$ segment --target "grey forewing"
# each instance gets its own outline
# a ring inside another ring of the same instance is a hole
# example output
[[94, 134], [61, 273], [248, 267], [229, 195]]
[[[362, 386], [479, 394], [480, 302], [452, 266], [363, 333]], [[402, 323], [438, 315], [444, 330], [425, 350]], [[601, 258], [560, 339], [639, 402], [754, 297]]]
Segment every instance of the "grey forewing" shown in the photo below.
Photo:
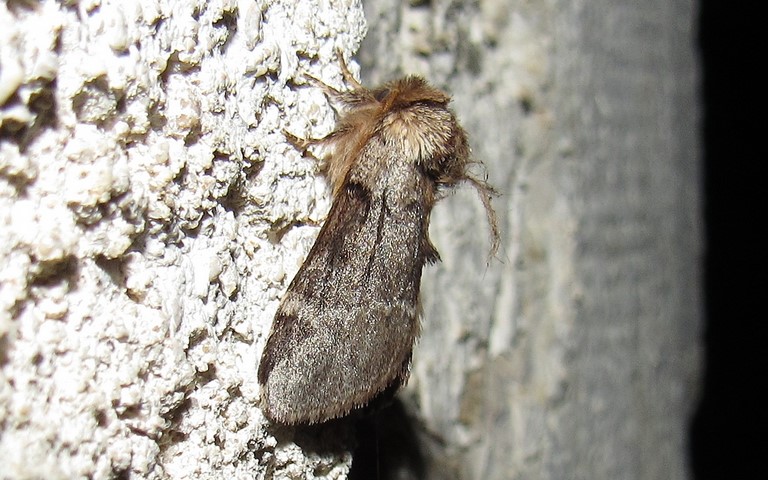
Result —
[[[284, 418], [290, 421], [311, 421], [341, 414], [365, 402], [371, 395], [406, 377], [413, 341], [418, 330], [418, 295], [423, 264], [437, 256], [427, 238], [429, 206], [420, 198], [404, 198], [398, 185], [387, 181], [373, 187], [350, 180], [343, 185], [308, 257], [292, 282], [276, 316], [273, 332], [267, 344], [259, 371], [259, 382], [267, 386], [267, 408], [281, 408], [286, 412], [271, 412], [274, 417], [302, 415], [307, 418]], [[411, 174], [423, 179], [415, 170]]]

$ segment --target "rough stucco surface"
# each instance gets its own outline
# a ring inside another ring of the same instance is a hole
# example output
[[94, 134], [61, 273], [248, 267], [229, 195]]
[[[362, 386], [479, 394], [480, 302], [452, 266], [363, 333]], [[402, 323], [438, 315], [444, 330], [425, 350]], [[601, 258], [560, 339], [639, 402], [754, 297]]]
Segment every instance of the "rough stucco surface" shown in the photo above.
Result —
[[356, 51], [366, 27], [357, 1], [116, 1], [58, 2], [11, 1], [0, 4], [0, 444], [0, 479], [144, 478], [344, 478], [352, 457], [343, 448], [331, 453], [305, 453], [285, 431], [275, 437], [257, 407], [256, 366], [279, 297], [310, 246], [329, 204], [326, 186], [315, 165], [284, 141], [283, 128], [302, 136], [320, 136], [332, 128], [333, 112], [320, 92], [305, 85], [300, 74], [307, 72], [332, 82], [341, 80], [333, 49]]
[[426, 270], [423, 288], [424, 317], [422, 338], [416, 350], [411, 381], [403, 395], [418, 447], [394, 478], [475, 479], [687, 479], [687, 423], [696, 401], [700, 338], [701, 238], [695, 46], [695, 9], [692, 1], [509, 1], [505, 0], [409, 2], [365, 1], [369, 32], [359, 53], [364, 78], [376, 82], [406, 72], [420, 73], [453, 94], [456, 113], [469, 133], [474, 154], [488, 165], [489, 178], [502, 194], [496, 201], [504, 235], [500, 261], [484, 266], [488, 238], [480, 205], [470, 192], [461, 192], [437, 206], [431, 231], [444, 262]]
[[[4, 2], [0, 13], [0, 478], [344, 478], [351, 462], [349, 430], [334, 427], [307, 432], [267, 427], [257, 406], [256, 363], [279, 298], [307, 252], [328, 207], [327, 188], [313, 160], [299, 156], [280, 131], [316, 137], [329, 131], [334, 117], [321, 93], [301, 81], [303, 71], [340, 85], [334, 48], [353, 53], [363, 41], [365, 23], [357, 1], [155, 2]], [[379, 426], [376, 470], [382, 478], [488, 479], [685, 479], [687, 418], [694, 404], [698, 362], [700, 226], [692, 1], [374, 1], [365, 4], [370, 31], [359, 54], [367, 82], [376, 84], [405, 73], [418, 73], [453, 94], [455, 109], [500, 196], [495, 203], [503, 228], [501, 257], [487, 265], [487, 230], [481, 204], [468, 188], [446, 199], [434, 210], [432, 234], [444, 262], [425, 270], [423, 336], [416, 349], [411, 381], [401, 396], [407, 416]], [[386, 438], [387, 427], [406, 425], [417, 439]], [[388, 448], [399, 445], [410, 459], [385, 457]]]

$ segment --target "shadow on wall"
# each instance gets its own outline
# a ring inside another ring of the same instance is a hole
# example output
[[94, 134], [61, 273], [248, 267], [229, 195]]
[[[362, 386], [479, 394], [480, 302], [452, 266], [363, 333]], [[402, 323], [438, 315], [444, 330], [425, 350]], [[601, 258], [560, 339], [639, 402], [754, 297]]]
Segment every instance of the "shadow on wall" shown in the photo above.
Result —
[[416, 436], [411, 420], [406, 413], [402, 404], [398, 399], [394, 399], [392, 404], [370, 416], [363, 418], [358, 422], [356, 436], [358, 444], [354, 452], [352, 468], [349, 475], [349, 480], [360, 480], [379, 479], [383, 480], [398, 479], [411, 479], [415, 480], [425, 478], [425, 468], [419, 440]]

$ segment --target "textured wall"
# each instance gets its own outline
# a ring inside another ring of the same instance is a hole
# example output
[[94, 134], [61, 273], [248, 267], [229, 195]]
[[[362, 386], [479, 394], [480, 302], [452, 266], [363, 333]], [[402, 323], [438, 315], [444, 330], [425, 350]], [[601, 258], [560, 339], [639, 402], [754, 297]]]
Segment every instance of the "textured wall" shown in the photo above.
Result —
[[686, 440], [688, 418], [695, 404], [699, 362], [701, 225], [694, 1], [436, 1], [430, 2], [371, 1], [364, 4], [370, 29], [360, 53], [363, 76], [375, 81], [405, 72], [419, 72], [453, 93], [457, 115], [469, 132], [474, 154], [488, 164], [489, 179], [503, 194], [496, 202], [505, 235], [500, 260], [485, 268], [486, 230], [481, 208], [471, 191], [455, 195], [436, 208], [432, 231], [444, 262], [426, 271], [423, 290], [425, 310], [422, 340], [417, 348], [412, 381], [403, 396], [419, 448], [399, 464], [413, 477], [479, 479], [681, 479], [687, 477]]
[[300, 135], [322, 135], [332, 127], [334, 114], [318, 89], [296, 84], [305, 70], [334, 82], [340, 79], [333, 48], [354, 51], [366, 29], [359, 2], [281, 1], [167, 1], [157, 2], [3, 2], [0, 6], [0, 439], [0, 478], [252, 478], [256, 474], [293, 474], [296, 479], [317, 471], [332, 479], [348, 471], [350, 456], [342, 453], [306, 455], [285, 434], [278, 445], [257, 407], [256, 363], [280, 295], [298, 267], [328, 206], [326, 187], [312, 160], [303, 158], [283, 139], [282, 128]]
[[[328, 207], [328, 192], [313, 163], [283, 141], [282, 128], [304, 137], [329, 132], [334, 114], [319, 91], [302, 83], [301, 71], [341, 84], [333, 48], [356, 52], [366, 26], [357, 1], [187, 1], [155, 2], [4, 2], [0, 13], [0, 478], [344, 478], [350, 463], [350, 431], [343, 426], [299, 431], [267, 427], [257, 407], [256, 364], [277, 302], [309, 248]], [[698, 363], [700, 222], [692, 1], [560, 1], [400, 2], [382, 0], [365, 4], [370, 31], [359, 54], [366, 83], [377, 83], [405, 73], [419, 73], [453, 94], [456, 114], [470, 134], [475, 155], [487, 163], [489, 179], [503, 195], [495, 203], [504, 230], [500, 258], [487, 265], [488, 231], [480, 202], [469, 188], [436, 206], [431, 234], [444, 262], [425, 271], [423, 336], [415, 355], [412, 380], [400, 397], [405, 408], [381, 412], [395, 417], [372, 427], [374, 471], [384, 478], [684, 479], [686, 420], [694, 403]], [[371, 478], [361, 453], [357, 478]]]

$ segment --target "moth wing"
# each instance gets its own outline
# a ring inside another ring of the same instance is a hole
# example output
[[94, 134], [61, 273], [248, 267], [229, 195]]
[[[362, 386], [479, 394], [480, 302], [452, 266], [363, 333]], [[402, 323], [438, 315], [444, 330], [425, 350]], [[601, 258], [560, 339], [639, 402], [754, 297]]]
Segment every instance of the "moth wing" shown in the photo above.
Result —
[[387, 387], [399, 385], [407, 379], [413, 343], [419, 331], [418, 298], [423, 263], [436, 260], [437, 254], [427, 237], [429, 211], [425, 201], [396, 201], [384, 191], [374, 195], [366, 186], [346, 181], [337, 195], [327, 219], [306, 260], [291, 283], [278, 311], [259, 366], [258, 379], [262, 387], [264, 407], [269, 417], [282, 423], [314, 423], [340, 416], [366, 403]]

